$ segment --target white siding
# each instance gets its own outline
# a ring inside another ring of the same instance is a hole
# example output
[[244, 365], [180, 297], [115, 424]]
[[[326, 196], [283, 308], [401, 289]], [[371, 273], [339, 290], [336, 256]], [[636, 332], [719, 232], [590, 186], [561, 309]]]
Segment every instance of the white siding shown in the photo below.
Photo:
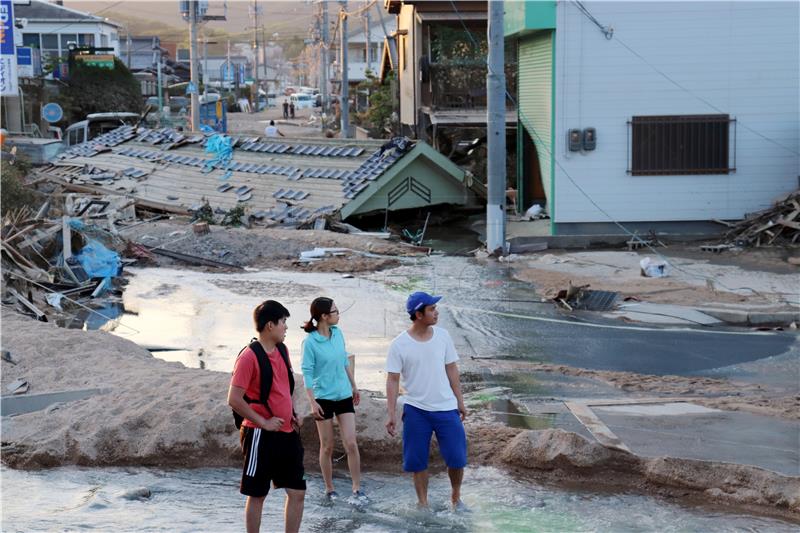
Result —
[[[800, 5], [796, 2], [583, 2], [600, 23], [614, 27], [614, 36], [610, 40], [570, 2], [559, 2], [556, 53], [556, 157], [562, 167], [555, 170], [555, 222], [608, 222], [608, 218], [573, 185], [563, 170], [607, 213], [618, 221], [668, 221], [733, 219], [768, 206], [777, 197], [797, 188], [800, 165]], [[628, 176], [628, 121], [635, 115], [713, 114], [723, 112], [736, 119], [736, 172], [728, 175], [688, 176]], [[568, 128], [597, 128], [597, 150], [588, 153], [568, 152], [565, 144]], [[688, 91], [681, 90], [624, 47], [622, 42]], [[758, 134], [774, 139], [789, 150], [761, 138]]]

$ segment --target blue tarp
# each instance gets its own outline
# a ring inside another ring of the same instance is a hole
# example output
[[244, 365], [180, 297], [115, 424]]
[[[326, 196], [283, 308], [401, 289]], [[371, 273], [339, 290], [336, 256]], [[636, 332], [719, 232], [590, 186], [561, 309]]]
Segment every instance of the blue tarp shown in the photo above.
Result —
[[[87, 237], [87, 242], [79, 252], [73, 256], [79, 263], [83, 269], [90, 278], [104, 278], [103, 285], [105, 290], [111, 287], [111, 279], [121, 274], [122, 270], [122, 264], [121, 259], [118, 253], [105, 247], [100, 241], [93, 239]], [[78, 231], [85, 231], [89, 228], [80, 220], [72, 218], [69, 222], [71, 227]]]
[[212, 134], [206, 141], [205, 152], [215, 156], [206, 163], [207, 172], [216, 167], [226, 169], [228, 164], [231, 160], [233, 154], [233, 150], [231, 138], [225, 135], [217, 134]]

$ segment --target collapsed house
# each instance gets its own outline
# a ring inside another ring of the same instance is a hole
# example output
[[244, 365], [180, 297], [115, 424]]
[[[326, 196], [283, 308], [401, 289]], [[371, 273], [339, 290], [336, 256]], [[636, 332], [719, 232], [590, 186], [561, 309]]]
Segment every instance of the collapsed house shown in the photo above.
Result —
[[339, 216], [343, 219], [368, 213], [446, 205], [478, 207], [486, 192], [484, 185], [473, 181], [471, 176], [426, 144], [399, 137], [388, 142], [356, 140], [267, 138], [184, 133], [166, 128], [157, 130], [123, 126], [64, 152], [57, 160], [37, 171], [38, 177], [62, 185], [64, 190], [131, 197], [138, 208], [187, 215], [207, 205], [220, 212], [242, 206], [256, 220], [271, 224], [306, 224], [320, 217]]

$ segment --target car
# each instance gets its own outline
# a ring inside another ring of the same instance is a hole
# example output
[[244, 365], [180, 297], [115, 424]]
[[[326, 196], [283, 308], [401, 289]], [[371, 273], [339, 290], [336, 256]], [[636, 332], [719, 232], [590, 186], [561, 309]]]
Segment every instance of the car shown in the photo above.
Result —
[[205, 103], [216, 102], [221, 99], [221, 95], [216, 92], [209, 92], [206, 94], [201, 94], [199, 98], [200, 103]]
[[313, 95], [305, 93], [295, 93], [290, 96], [290, 102], [294, 103], [295, 109], [298, 110], [302, 109], [306, 109], [314, 107], [315, 99]]
[[[187, 113], [190, 107], [190, 102], [189, 98], [180, 96], [171, 96], [173, 97], [162, 96], [162, 106], [168, 106], [171, 113]], [[150, 106], [155, 110], [157, 110], [159, 106], [158, 96], [151, 96], [146, 99], [145, 104]]]

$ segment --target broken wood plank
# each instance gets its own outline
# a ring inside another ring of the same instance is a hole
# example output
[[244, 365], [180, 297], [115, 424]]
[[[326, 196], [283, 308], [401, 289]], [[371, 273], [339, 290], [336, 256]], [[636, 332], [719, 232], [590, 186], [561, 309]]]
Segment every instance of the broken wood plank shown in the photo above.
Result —
[[39, 309], [31, 302], [23, 296], [17, 291], [12, 287], [8, 287], [8, 292], [14, 296], [20, 303], [34, 314], [39, 321], [47, 322], [47, 318], [44, 312]]
[[62, 218], [62, 241], [63, 245], [62, 252], [64, 261], [72, 257], [71, 236], [71, 228], [69, 224], [69, 217], [65, 215]]
[[196, 265], [217, 267], [218, 268], [231, 268], [239, 270], [244, 270], [241, 266], [213, 260], [160, 248], [149, 249], [150, 252], [168, 257]]

